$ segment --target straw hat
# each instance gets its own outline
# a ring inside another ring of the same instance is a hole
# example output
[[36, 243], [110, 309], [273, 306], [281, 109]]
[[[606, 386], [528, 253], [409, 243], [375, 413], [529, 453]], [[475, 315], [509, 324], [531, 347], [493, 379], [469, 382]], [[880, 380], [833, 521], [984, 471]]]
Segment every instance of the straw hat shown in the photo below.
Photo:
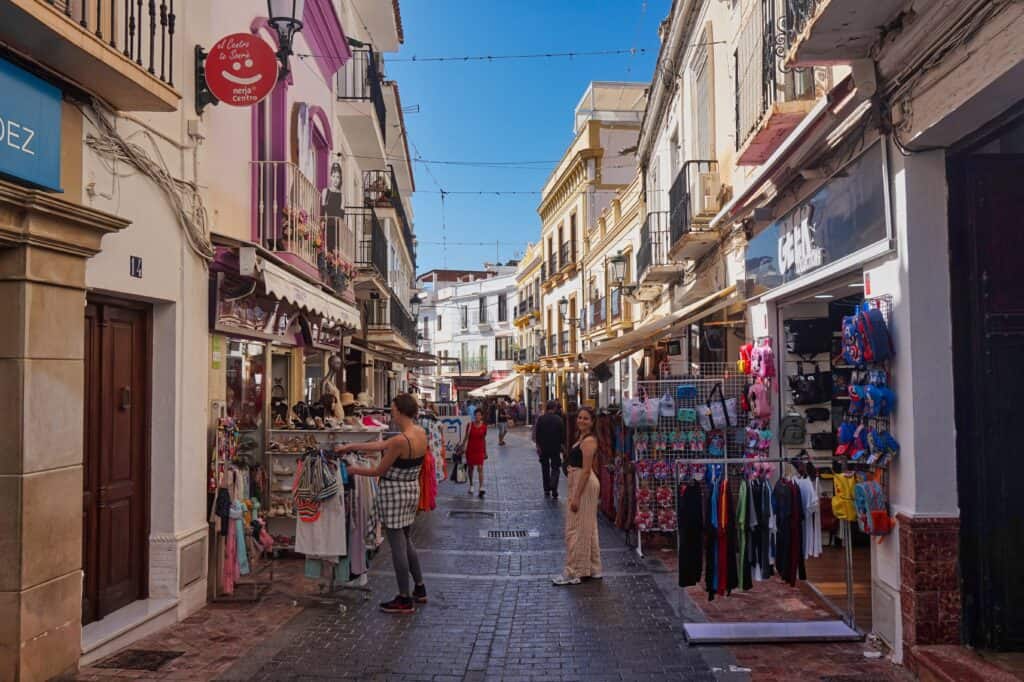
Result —
[[346, 407], [355, 404], [355, 398], [351, 392], [345, 392], [341, 394], [340, 402], [341, 406]]
[[360, 392], [356, 398], [356, 403], [362, 406], [372, 406], [372, 401], [369, 394], [366, 392]]

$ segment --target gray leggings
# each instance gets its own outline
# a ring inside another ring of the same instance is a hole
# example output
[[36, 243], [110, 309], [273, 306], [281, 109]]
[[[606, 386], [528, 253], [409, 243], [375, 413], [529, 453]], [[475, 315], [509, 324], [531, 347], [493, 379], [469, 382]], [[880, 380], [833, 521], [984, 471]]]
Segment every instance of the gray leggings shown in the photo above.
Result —
[[409, 581], [410, 572], [417, 586], [423, 584], [422, 574], [418, 557], [410, 535], [411, 525], [401, 529], [384, 528], [391, 550], [393, 564], [400, 594], [404, 596], [410, 596]]

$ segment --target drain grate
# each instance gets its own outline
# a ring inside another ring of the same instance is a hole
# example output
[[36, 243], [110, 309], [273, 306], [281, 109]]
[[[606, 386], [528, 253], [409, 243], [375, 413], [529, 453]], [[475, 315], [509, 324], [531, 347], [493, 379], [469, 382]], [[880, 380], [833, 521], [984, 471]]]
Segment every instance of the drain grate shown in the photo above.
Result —
[[94, 667], [108, 669], [141, 670], [155, 672], [168, 662], [183, 655], [185, 652], [177, 651], [129, 649], [118, 653], [96, 664]]
[[448, 518], [493, 518], [496, 513], [483, 511], [457, 510], [448, 511]]
[[529, 531], [522, 529], [516, 529], [512, 530], [493, 530], [487, 531], [487, 538], [496, 538], [500, 539], [507, 538], [525, 538], [530, 537]]

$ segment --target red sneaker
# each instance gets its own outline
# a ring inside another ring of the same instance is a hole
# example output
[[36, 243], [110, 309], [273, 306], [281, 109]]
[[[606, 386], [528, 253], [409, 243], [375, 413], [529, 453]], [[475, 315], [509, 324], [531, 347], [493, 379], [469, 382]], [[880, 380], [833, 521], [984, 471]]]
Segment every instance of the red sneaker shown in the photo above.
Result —
[[416, 612], [412, 599], [408, 597], [403, 597], [399, 595], [389, 602], [380, 604], [380, 608], [384, 613], [405, 614], [412, 614]]

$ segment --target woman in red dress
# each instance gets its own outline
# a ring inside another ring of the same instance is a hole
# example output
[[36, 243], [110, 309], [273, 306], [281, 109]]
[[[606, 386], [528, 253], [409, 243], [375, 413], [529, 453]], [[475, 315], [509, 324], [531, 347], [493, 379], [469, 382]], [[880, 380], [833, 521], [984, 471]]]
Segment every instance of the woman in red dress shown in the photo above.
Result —
[[474, 413], [474, 420], [467, 430], [462, 444], [468, 470], [469, 494], [473, 495], [473, 474], [474, 468], [478, 471], [479, 487], [479, 497], [483, 498], [485, 494], [484, 485], [484, 474], [483, 469], [486, 456], [486, 441], [487, 427], [483, 408], [478, 408]]

